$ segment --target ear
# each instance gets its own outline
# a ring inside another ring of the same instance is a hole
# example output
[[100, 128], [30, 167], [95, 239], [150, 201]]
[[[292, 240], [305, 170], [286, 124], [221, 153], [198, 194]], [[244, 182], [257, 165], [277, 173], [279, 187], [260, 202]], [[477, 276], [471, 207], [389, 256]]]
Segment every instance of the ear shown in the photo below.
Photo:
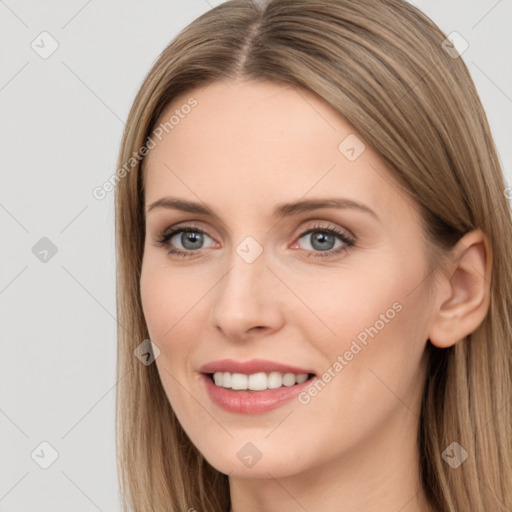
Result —
[[429, 341], [438, 348], [446, 348], [453, 345], [475, 330], [481, 324], [487, 313], [490, 300], [490, 287], [492, 264], [492, 251], [488, 238], [481, 230], [473, 230], [462, 237], [456, 244], [451, 253], [451, 258], [445, 273], [439, 279], [439, 291], [437, 295], [433, 320], [429, 332]]

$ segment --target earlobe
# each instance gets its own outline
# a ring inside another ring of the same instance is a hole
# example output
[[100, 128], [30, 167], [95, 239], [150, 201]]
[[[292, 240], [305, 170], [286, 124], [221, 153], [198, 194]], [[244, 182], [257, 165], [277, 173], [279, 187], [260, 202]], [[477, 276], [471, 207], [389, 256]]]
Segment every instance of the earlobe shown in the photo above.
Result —
[[462, 237], [452, 251], [452, 260], [446, 273], [441, 279], [433, 318], [428, 337], [432, 344], [440, 348], [446, 348], [453, 345], [463, 339], [480, 325], [488, 312], [490, 297], [490, 287], [492, 267], [492, 250], [487, 236], [480, 230], [473, 230]]

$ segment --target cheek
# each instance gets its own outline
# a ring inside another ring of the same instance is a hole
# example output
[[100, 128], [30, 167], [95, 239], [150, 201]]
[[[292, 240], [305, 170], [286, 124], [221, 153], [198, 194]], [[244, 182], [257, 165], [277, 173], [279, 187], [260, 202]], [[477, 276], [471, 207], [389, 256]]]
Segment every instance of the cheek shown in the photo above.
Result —
[[170, 267], [168, 263], [155, 256], [152, 261], [149, 257], [144, 263], [141, 270], [140, 287], [143, 312], [150, 339], [160, 348], [160, 355], [155, 361], [170, 402], [178, 415], [188, 395], [183, 395], [183, 390], [177, 382], [184, 383], [190, 376], [192, 370], [190, 358], [199, 345], [209, 317], [208, 312], [209, 305], [207, 293], [211, 286], [209, 279], [199, 277], [197, 273]]
[[418, 362], [426, 343], [428, 308], [424, 280], [426, 269], [419, 255], [415, 258], [412, 251], [405, 257], [398, 252], [385, 254], [381, 252], [378, 260], [345, 270], [328, 272], [314, 280], [310, 277], [299, 280], [290, 274], [286, 277], [288, 281], [294, 279], [294, 293], [303, 300], [300, 304], [293, 298], [293, 305], [300, 314], [290, 312], [292, 320], [297, 323], [304, 339], [315, 345], [315, 349], [321, 352], [328, 367], [336, 362], [338, 357], [346, 354], [346, 360], [351, 369], [349, 373], [363, 376], [373, 364], [383, 364], [387, 373], [394, 380], [393, 372], [399, 371], [402, 365], [412, 366]]
[[[160, 263], [157, 258], [153, 259], [147, 258], [143, 263], [141, 271], [140, 288], [143, 312], [150, 339], [160, 348], [160, 355], [155, 361], [166, 395], [181, 423], [186, 422], [187, 416], [187, 400], [188, 396], [183, 390], [182, 385], [186, 382], [187, 364], [188, 356], [194, 347], [193, 339], [200, 339], [190, 329], [197, 323], [192, 321], [200, 305], [198, 302], [202, 292], [197, 289], [197, 276], [194, 280], [195, 287], [186, 286], [180, 278], [179, 270], [166, 268], [165, 263]], [[191, 307], [196, 303], [196, 308]]]
[[[178, 327], [178, 321], [180, 328], [188, 322], [190, 316], [194, 315], [195, 309], [194, 305], [198, 306], [202, 295], [204, 295], [200, 280], [189, 272], [181, 272], [177, 269], [171, 269], [165, 265], [147, 258], [143, 263], [141, 272], [140, 285], [142, 306], [149, 333], [154, 341], [169, 337], [173, 329]], [[187, 274], [191, 278], [184, 278]]]
[[298, 277], [292, 270], [286, 270], [286, 274], [282, 273], [279, 277], [293, 289], [294, 294], [287, 293], [289, 304], [286, 306], [293, 320], [301, 322], [302, 327], [310, 326], [311, 339], [317, 339], [320, 333], [326, 339], [346, 339], [354, 336], [380, 319], [381, 313], [393, 319], [399, 306], [395, 303], [402, 303], [410, 290], [405, 283], [410, 282], [417, 277], [418, 269], [407, 267], [395, 255], [380, 255], [379, 261], [370, 257], [355, 264], [347, 264], [347, 268], [327, 268], [310, 275]]
[[165, 292], [166, 288], [164, 279], [158, 278], [159, 271], [145, 261], [142, 267], [140, 285], [141, 300], [143, 312], [151, 339], [155, 341], [159, 338], [158, 334], [162, 331], [166, 316], [164, 313], [167, 309], [166, 302], [167, 298]]

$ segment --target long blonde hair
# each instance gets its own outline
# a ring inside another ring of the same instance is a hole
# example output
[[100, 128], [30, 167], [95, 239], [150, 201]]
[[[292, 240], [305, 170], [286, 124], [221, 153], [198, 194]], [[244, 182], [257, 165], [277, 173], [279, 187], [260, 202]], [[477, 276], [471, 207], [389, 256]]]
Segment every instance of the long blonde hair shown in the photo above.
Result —
[[[430, 365], [423, 398], [418, 443], [424, 489], [431, 505], [441, 511], [503, 512], [512, 510], [511, 379], [512, 332], [511, 211], [505, 195], [506, 186], [485, 112], [463, 59], [445, 50], [445, 35], [429, 18], [404, 0], [272, 0], [266, 3], [247, 0], [231, 0], [211, 9], [191, 23], [165, 48], [143, 82], [131, 108], [121, 146], [115, 194], [116, 208], [118, 351], [118, 375], [116, 425], [119, 478], [124, 510], [225, 512], [230, 506], [228, 478], [207, 463], [182, 429], [164, 393], [155, 364], [143, 365], [134, 355], [134, 349], [149, 336], [142, 311], [139, 284], [145, 234], [142, 157], [156, 123], [167, 105], [179, 94], [219, 80], [238, 77], [285, 84], [313, 91], [343, 116], [390, 167], [397, 183], [411, 193], [421, 208], [430, 261], [434, 265], [463, 234], [478, 227], [487, 235], [492, 247], [492, 275], [490, 305], [483, 323], [472, 333], [448, 349], [439, 349], [428, 343]], [[455, 440], [470, 454], [467, 460], [455, 470], [442, 459], [442, 452]]]

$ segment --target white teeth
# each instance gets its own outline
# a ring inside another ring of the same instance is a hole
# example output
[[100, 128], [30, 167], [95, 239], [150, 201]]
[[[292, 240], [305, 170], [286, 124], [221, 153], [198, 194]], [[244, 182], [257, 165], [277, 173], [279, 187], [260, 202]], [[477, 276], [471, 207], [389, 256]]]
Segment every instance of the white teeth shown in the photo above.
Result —
[[268, 389], [274, 389], [282, 387], [283, 383], [283, 378], [282, 373], [278, 372], [271, 372], [268, 377]]
[[254, 374], [251, 374], [248, 379], [248, 385], [246, 389], [255, 390], [263, 390], [267, 389], [267, 375], [262, 372]]
[[223, 372], [225, 373], [219, 372], [219, 375], [223, 376], [222, 377], [222, 386], [227, 388], [231, 388], [231, 374], [228, 372]]
[[308, 374], [301, 374], [296, 377], [296, 383], [299, 384], [306, 381], [308, 377]]
[[244, 374], [236, 373], [235, 373], [231, 375], [231, 388], [235, 390], [239, 390], [248, 389], [248, 376]]
[[287, 387], [304, 382], [308, 379], [308, 374], [304, 373], [302, 374], [284, 373], [274, 371], [269, 373], [261, 372], [249, 375], [240, 373], [220, 372], [215, 372], [213, 375], [215, 385], [226, 388], [230, 388], [234, 390], [250, 390], [257, 391], [269, 389], [276, 389], [285, 386]]
[[288, 373], [283, 376], [283, 385], [286, 386], [291, 386], [295, 384], [295, 375], [290, 373]]

